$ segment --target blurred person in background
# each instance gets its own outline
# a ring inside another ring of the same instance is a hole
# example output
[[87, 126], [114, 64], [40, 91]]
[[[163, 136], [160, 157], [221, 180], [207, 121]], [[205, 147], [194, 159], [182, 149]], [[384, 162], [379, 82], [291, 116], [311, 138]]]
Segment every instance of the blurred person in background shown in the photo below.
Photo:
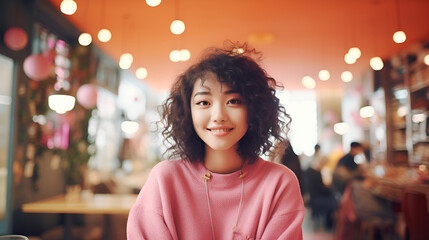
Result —
[[306, 194], [305, 193], [305, 189], [303, 181], [303, 172], [302, 170], [299, 156], [295, 153], [292, 146], [289, 141], [285, 141], [285, 149], [283, 154], [281, 158], [281, 163], [290, 169], [294, 172], [298, 180], [300, 186], [301, 194], [302, 195]]
[[363, 154], [365, 150], [361, 143], [357, 142], [350, 142], [350, 151], [341, 158], [339, 160], [335, 169], [334, 168], [332, 183], [332, 188], [335, 193], [338, 199], [343, 193], [348, 183], [352, 180], [357, 178], [362, 179], [363, 175], [360, 165], [365, 162], [365, 158]]
[[323, 168], [329, 161], [329, 159], [321, 153], [320, 146], [319, 144], [315, 144], [315, 153], [313, 156], [312, 161], [309, 168], [305, 170], [303, 175], [306, 192], [309, 199], [307, 203], [311, 210], [311, 215], [316, 224], [316, 227], [322, 226], [328, 231], [332, 230], [334, 225], [334, 221], [333, 214], [337, 206], [337, 203], [334, 196], [329, 187], [325, 185], [322, 176], [321, 172]]

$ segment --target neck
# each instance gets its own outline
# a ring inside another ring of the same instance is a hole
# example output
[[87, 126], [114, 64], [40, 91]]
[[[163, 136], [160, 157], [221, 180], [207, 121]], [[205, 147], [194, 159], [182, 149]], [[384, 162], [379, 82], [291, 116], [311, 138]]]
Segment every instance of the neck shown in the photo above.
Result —
[[208, 147], [206, 149], [206, 153], [204, 161], [205, 167], [209, 170], [215, 173], [219, 173], [224, 174], [231, 173], [237, 171], [241, 169], [244, 162], [242, 158], [238, 154], [235, 149], [222, 151], [212, 149]]

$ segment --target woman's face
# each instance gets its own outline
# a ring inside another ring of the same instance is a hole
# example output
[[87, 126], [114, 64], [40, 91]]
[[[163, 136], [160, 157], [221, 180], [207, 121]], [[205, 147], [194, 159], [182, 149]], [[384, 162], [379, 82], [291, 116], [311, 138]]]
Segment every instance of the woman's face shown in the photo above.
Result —
[[238, 141], [244, 136], [248, 128], [247, 119], [247, 108], [241, 95], [233, 90], [228, 86], [217, 81], [217, 77], [213, 74], [207, 74], [204, 83], [199, 78], [194, 85], [191, 97], [191, 112], [194, 129], [199, 137], [205, 142], [206, 146], [214, 150], [227, 150], [236, 149]]

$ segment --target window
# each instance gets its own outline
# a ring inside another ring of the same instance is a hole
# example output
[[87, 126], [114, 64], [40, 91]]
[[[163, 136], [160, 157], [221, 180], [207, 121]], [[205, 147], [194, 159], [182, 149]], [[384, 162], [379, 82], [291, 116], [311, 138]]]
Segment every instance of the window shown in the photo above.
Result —
[[309, 156], [314, 154], [314, 146], [317, 142], [317, 112], [316, 93], [312, 91], [278, 91], [276, 96], [280, 99], [280, 103], [286, 108], [286, 112], [291, 116], [292, 120], [290, 127], [290, 131], [288, 135], [292, 146], [296, 154], [299, 155], [304, 154]]

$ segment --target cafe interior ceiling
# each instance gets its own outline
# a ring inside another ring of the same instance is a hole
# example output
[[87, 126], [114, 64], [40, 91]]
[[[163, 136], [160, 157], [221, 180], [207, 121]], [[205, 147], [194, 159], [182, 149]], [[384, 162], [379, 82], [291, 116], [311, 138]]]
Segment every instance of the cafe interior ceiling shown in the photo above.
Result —
[[[205, 49], [209, 47], [223, 47], [225, 40], [244, 42], [262, 52], [262, 64], [270, 76], [283, 83], [286, 90], [304, 90], [301, 80], [305, 76], [311, 76], [316, 82], [316, 91], [343, 89], [346, 84], [340, 78], [342, 71], [351, 71], [356, 79], [370, 68], [369, 59], [376, 56], [386, 59], [407, 49], [412, 49], [421, 42], [429, 42], [429, 0], [304, 0], [300, 1], [282, 0], [263, 1], [259, 0], [163, 0], [157, 7], [150, 7], [145, 0], [74, 0], [78, 7], [74, 15], [65, 15], [80, 31], [90, 33], [96, 45], [118, 62], [122, 53], [129, 52], [135, 57], [130, 70], [134, 71], [140, 67], [147, 68], [148, 75], [143, 81], [156, 91], [164, 91], [169, 89], [177, 76], [198, 60]], [[170, 52], [176, 49], [189, 49], [192, 58], [184, 62], [172, 62], [169, 58]], [[359, 47], [362, 53], [361, 57], [353, 64], [346, 64], [343, 57], [353, 45]], [[176, 19], [182, 20], [186, 27], [184, 33], [175, 36], [170, 30], [170, 23]], [[101, 27], [110, 29], [112, 36], [111, 41], [104, 43], [95, 39]], [[407, 38], [404, 43], [398, 44], [393, 42], [392, 35], [397, 30], [405, 31]], [[329, 70], [331, 77], [325, 82], [318, 79], [318, 72], [323, 69]], [[62, 0], [47, 0], [59, 9]]]

